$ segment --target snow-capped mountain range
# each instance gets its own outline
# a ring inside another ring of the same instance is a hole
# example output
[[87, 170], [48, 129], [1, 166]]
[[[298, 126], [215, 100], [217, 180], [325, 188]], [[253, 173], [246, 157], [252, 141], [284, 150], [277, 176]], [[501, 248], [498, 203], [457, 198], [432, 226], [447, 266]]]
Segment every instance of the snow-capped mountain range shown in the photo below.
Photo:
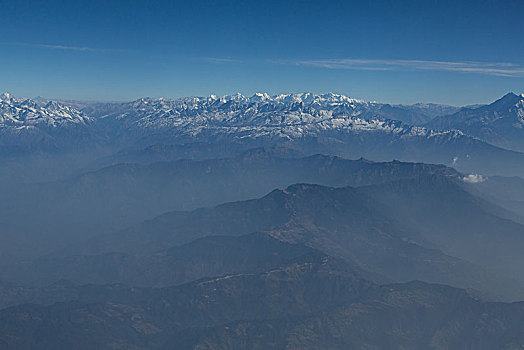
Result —
[[459, 167], [466, 163], [480, 164], [487, 155], [504, 159], [514, 158], [511, 152], [492, 146], [458, 128], [444, 128], [414, 125], [401, 120], [407, 115], [411, 119], [423, 120], [437, 111], [451, 111], [454, 107], [433, 105], [395, 106], [373, 102], [368, 102], [332, 93], [320, 95], [309, 93], [270, 96], [264, 93], [257, 93], [249, 98], [239, 94], [227, 96], [192, 97], [176, 99], [156, 98], [142, 98], [132, 102], [71, 104], [53, 101], [21, 99], [5, 94], [0, 97], [0, 145], [4, 147], [23, 147], [31, 149], [78, 150], [104, 149], [143, 148], [153, 145], [206, 143], [211, 144], [241, 144], [249, 146], [291, 146], [305, 153], [317, 152], [340, 155], [353, 158], [362, 156], [378, 160], [397, 159], [443, 163]]
[[[135, 130], [176, 131], [184, 130], [188, 133], [194, 133], [201, 128], [241, 128], [285, 129], [285, 133], [296, 136], [304, 133], [303, 129], [329, 129], [348, 128], [366, 130], [386, 130], [394, 129], [398, 134], [400, 123], [392, 123], [388, 119], [403, 121], [399, 118], [389, 118], [388, 113], [383, 111], [384, 107], [393, 108], [403, 108], [407, 110], [405, 106], [392, 106], [373, 102], [369, 102], [331, 93], [322, 95], [308, 93], [271, 96], [265, 93], [258, 93], [249, 98], [239, 94], [220, 97], [212, 95], [208, 97], [193, 97], [177, 99], [154, 98], [142, 98], [132, 102], [87, 104], [74, 107], [62, 102], [16, 98], [5, 92], [0, 97], [0, 128], [7, 129], [40, 128], [38, 129], [64, 128], [75, 126], [94, 126], [99, 129], [110, 128]], [[424, 106], [416, 105], [412, 109], [423, 110]], [[417, 135], [423, 129], [415, 128]]]
[[60, 151], [69, 149], [76, 150], [83, 147], [84, 143], [90, 143], [89, 139], [95, 134], [91, 132], [92, 120], [78, 109], [55, 101], [42, 102], [37, 100], [17, 98], [5, 92], [0, 97], [0, 149], [8, 149], [4, 153], [24, 151]]
[[[151, 134], [165, 134], [192, 139], [226, 134], [236, 139], [268, 137], [289, 140], [306, 137], [319, 136], [323, 133], [337, 132], [358, 134], [373, 132], [387, 133], [396, 137], [432, 137], [446, 135], [450, 137], [464, 136], [462, 132], [455, 130], [436, 131], [426, 127], [410, 125], [398, 120], [390, 119], [383, 109], [402, 108], [408, 110], [407, 106], [394, 106], [360, 100], [337, 94], [331, 93], [320, 95], [310, 93], [286, 94], [271, 96], [266, 93], [257, 93], [251, 97], [246, 97], [240, 94], [220, 97], [213, 95], [206, 97], [192, 97], [176, 99], [155, 98], [142, 98], [132, 102], [87, 104], [74, 107], [54, 101], [23, 99], [5, 93], [0, 96], [0, 127], [3, 133], [21, 132], [26, 129], [38, 130], [50, 135], [74, 127], [78, 130], [107, 134], [111, 137], [145, 137]], [[426, 105], [418, 104], [411, 107], [418, 110], [435, 109], [435, 105]], [[440, 109], [450, 110], [445, 106]]]
[[88, 105], [82, 110], [108, 129], [115, 129], [119, 135], [130, 134], [168, 133], [175, 136], [196, 137], [200, 135], [211, 135], [226, 134], [240, 138], [279, 137], [289, 140], [307, 136], [317, 136], [321, 133], [329, 131], [364, 132], [379, 131], [401, 136], [434, 136], [435, 132], [423, 127], [407, 125], [400, 120], [392, 120], [383, 110], [386, 105], [388, 110], [398, 107], [355, 99], [333, 93], [320, 95], [310, 93], [270, 96], [265, 93], [258, 93], [249, 98], [239, 94], [221, 97], [216, 96], [183, 98], [177, 100], [144, 98], [132, 102]]
[[84, 113], [72, 107], [53, 101], [45, 103], [36, 100], [28, 99], [20, 99], [13, 96], [8, 93], [3, 93], [0, 97], [0, 128], [52, 128], [67, 127], [75, 125], [87, 124], [91, 120]]

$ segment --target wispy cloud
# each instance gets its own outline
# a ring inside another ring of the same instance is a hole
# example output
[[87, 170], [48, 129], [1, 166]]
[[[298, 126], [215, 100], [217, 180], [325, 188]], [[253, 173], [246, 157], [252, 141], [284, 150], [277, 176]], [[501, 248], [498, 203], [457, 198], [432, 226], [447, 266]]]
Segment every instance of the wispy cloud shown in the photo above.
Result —
[[49, 49], [58, 50], [75, 51], [88, 52], [121, 52], [124, 50], [115, 49], [93, 48], [94, 47], [76, 46], [64, 45], [52, 44], [30, 43], [25, 43], [19, 42], [15, 43], [9, 42], [3, 42], [5, 43], [0, 43], [0, 45], [23, 46], [29, 47]]
[[503, 62], [487, 62], [465, 61], [443, 61], [421, 60], [396, 60], [374, 59], [317, 59], [315, 60], [292, 60], [271, 61], [272, 63], [291, 64], [302, 66], [308, 66], [332, 69], [362, 70], [377, 71], [399, 71], [403, 70], [434, 71], [444, 71], [470, 73], [484, 74], [488, 75], [514, 77], [520, 77], [524, 76], [524, 67], [516, 64]]
[[243, 63], [243, 61], [238, 59], [227, 58], [207, 57], [197, 57], [193, 60], [201, 61], [209, 63], [218, 64], [226, 64]]
[[103, 51], [103, 49], [100, 49], [88, 47], [84, 47], [70, 46], [60, 45], [40, 44], [32, 44], [34, 45], [29, 45], [27, 46], [32, 46], [44, 48], [53, 49], [63, 50], [80, 51], [92, 52], [95, 51]]

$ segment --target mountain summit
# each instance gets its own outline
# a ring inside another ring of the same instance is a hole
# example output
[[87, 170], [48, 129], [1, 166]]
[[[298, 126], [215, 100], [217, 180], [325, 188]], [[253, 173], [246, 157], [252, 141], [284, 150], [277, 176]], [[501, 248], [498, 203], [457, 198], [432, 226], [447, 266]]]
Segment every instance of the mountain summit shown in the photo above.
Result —
[[475, 136], [485, 141], [501, 147], [512, 149], [520, 151], [524, 151], [524, 94], [517, 95], [517, 94], [510, 92], [498, 100], [488, 105], [473, 109], [464, 108], [457, 113], [446, 116], [437, 117], [426, 125], [429, 127], [442, 130], [457, 129], [462, 131], [467, 134]]
[[58, 150], [76, 148], [82, 144], [85, 140], [92, 121], [87, 115], [75, 108], [55, 101], [44, 102], [31, 99], [20, 99], [6, 92], [0, 95], [0, 147], [15, 147], [21, 149]]
[[[22, 100], [10, 96], [0, 101], [0, 147], [5, 146], [5, 154], [15, 147], [24, 149], [68, 151], [72, 149], [97, 150], [112, 152], [126, 148], [141, 149], [156, 145], [185, 145], [222, 144], [230, 156], [254, 147], [290, 147], [304, 154], [333, 154], [349, 158], [363, 157], [380, 161], [394, 159], [448, 164], [467, 172], [477, 172], [488, 175], [497, 174], [501, 168], [510, 168], [513, 175], [524, 174], [524, 154], [501, 149], [484, 142], [458, 127], [440, 128], [420, 126], [403, 120], [425, 120], [436, 113], [450, 110], [449, 106], [422, 105], [410, 106], [398, 106], [364, 101], [333, 93], [321, 94], [305, 93], [270, 96], [266, 93], [258, 93], [250, 97], [238, 94], [228, 96], [190, 97], [177, 99], [145, 98], [123, 103], [75, 103], [74, 107], [61, 102], [51, 101]], [[485, 113], [491, 123], [495, 116], [509, 115], [518, 117], [504, 118], [510, 126], [500, 125], [509, 131], [502, 136], [522, 141], [522, 98], [515, 95], [509, 95], [502, 100], [476, 110], [463, 109], [461, 113]], [[514, 138], [509, 132], [516, 133]]]

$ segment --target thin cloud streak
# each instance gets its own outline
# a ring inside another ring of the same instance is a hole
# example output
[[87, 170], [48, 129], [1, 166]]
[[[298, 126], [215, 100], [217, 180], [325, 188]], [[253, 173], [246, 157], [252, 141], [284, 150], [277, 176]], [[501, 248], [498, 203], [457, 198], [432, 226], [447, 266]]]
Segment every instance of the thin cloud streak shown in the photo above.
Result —
[[59, 45], [39, 44], [32, 44], [34, 45], [29, 45], [27, 46], [32, 46], [45, 48], [62, 50], [83, 51], [89, 52], [98, 51], [103, 51], [103, 49], [100, 49], [88, 47], [83, 47], [69, 46]]
[[216, 64], [226, 64], [243, 63], [243, 61], [238, 59], [227, 58], [207, 57], [198, 57], [193, 59], [195, 59], [195, 60]]
[[484, 62], [466, 61], [462, 62], [444, 61], [408, 60], [359, 59], [319, 59], [317, 60], [279, 61], [269, 61], [273, 63], [288, 64], [333, 69], [360, 70], [379, 71], [423, 70], [430, 71], [444, 71], [483, 74], [487, 75], [511, 77], [524, 77], [524, 67], [516, 64], [504, 62]]
[[124, 52], [124, 50], [112, 49], [95, 48], [89, 47], [74, 46], [64, 45], [49, 44], [31, 43], [0, 43], [2, 45], [9, 45], [29, 47], [49, 49], [58, 50], [74, 51], [89, 52]]

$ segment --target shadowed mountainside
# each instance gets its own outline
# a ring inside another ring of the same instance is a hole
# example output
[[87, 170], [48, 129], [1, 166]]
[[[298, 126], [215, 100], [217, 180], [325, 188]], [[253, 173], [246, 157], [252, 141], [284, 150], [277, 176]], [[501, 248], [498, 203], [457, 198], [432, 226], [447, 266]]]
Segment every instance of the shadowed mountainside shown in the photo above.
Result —
[[381, 349], [394, 344], [407, 349], [510, 349], [522, 343], [524, 309], [521, 304], [485, 303], [477, 301], [461, 290], [449, 287], [418, 282], [379, 286], [338, 268], [336, 260], [320, 254], [308, 254], [279, 267], [263, 273], [230, 275], [195, 282], [175, 287], [157, 289], [130, 288], [119, 285], [77, 287], [76, 299], [47, 306], [29, 304], [0, 310], [0, 346], [11, 349], [43, 349], [56, 348], [97, 349], [122, 348], [232, 349], [236, 348], [271, 349], [295, 348], [308, 349], [328, 348], [337, 349], [358, 348]]

